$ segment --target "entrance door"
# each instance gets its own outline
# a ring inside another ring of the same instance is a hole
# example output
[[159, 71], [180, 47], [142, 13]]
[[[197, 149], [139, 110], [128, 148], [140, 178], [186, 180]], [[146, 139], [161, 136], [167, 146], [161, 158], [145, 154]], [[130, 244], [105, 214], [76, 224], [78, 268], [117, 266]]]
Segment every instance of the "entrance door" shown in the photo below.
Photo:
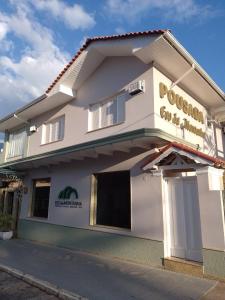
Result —
[[169, 222], [171, 251], [171, 256], [182, 258], [189, 260], [198, 261], [202, 261], [202, 244], [201, 233], [200, 216], [198, 196], [197, 183], [196, 177], [187, 177], [183, 178], [172, 178], [168, 179]]
[[6, 210], [7, 214], [12, 215], [13, 215], [13, 208], [14, 196], [14, 192], [8, 192], [7, 197], [7, 206]]

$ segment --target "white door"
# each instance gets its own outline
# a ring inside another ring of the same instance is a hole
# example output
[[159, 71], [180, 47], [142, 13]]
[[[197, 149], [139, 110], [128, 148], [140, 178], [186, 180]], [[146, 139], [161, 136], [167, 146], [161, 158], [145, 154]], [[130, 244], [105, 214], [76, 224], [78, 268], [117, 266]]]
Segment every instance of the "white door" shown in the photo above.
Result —
[[187, 177], [183, 178], [172, 178], [168, 179], [168, 198], [169, 218], [168, 222], [169, 224], [170, 234], [171, 256], [182, 258], [195, 261], [202, 261], [202, 243], [201, 234], [200, 217], [198, 196], [197, 183], [196, 177]]

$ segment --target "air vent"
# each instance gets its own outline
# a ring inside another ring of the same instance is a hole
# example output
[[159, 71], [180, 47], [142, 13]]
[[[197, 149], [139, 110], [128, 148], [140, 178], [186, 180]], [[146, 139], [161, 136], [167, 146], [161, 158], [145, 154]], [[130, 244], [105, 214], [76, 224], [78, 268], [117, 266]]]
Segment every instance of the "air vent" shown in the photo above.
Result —
[[142, 80], [135, 82], [129, 85], [129, 94], [131, 95], [135, 95], [141, 92], [144, 92], [145, 90], [145, 82], [144, 80], [140, 81]]

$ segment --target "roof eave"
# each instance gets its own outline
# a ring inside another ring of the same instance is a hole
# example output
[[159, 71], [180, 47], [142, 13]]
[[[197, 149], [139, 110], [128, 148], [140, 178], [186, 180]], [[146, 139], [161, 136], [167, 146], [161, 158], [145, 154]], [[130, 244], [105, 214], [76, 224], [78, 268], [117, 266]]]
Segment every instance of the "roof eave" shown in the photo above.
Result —
[[190, 65], [191, 67], [194, 63], [195, 69], [195, 71], [199, 73], [199, 75], [203, 77], [207, 82], [217, 93], [225, 102], [225, 94], [223, 91], [208, 74], [197, 62], [192, 56], [178, 41], [170, 32], [171, 31], [166, 31], [163, 35], [163, 36], [168, 42], [172, 44], [177, 51], [183, 56]]
[[48, 95], [44, 94], [39, 97], [35, 99], [27, 104], [18, 109], [12, 113], [8, 114], [8, 115], [1, 119], [0, 120], [0, 124], [4, 123], [4, 122], [9, 120], [10, 118], [14, 118], [14, 115], [17, 115], [31, 107], [36, 104], [40, 102], [46, 98], [47, 96]]

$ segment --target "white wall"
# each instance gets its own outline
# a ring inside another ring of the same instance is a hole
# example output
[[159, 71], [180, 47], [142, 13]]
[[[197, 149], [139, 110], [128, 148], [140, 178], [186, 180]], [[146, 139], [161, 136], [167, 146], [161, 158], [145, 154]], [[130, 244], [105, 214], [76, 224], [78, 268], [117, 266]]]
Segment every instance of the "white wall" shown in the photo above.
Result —
[[140, 168], [140, 165], [138, 165], [132, 169], [131, 175], [132, 185], [132, 195], [133, 199], [132, 212], [132, 224], [136, 234], [140, 236], [150, 237], [151, 239], [163, 241], [164, 237], [163, 230], [163, 219], [162, 196], [162, 176], [153, 176], [148, 173], [143, 173]]
[[[43, 219], [31, 218], [43, 222], [47, 222], [67, 226], [97, 230], [147, 238], [162, 241], [163, 239], [163, 220], [162, 216], [161, 183], [159, 178], [155, 178], [148, 175], [143, 174], [140, 168], [141, 164], [149, 152], [143, 152], [137, 151], [130, 154], [120, 153], [116, 153], [111, 157], [103, 157], [101, 159], [87, 159], [83, 161], [75, 163], [65, 164], [49, 169], [45, 168], [34, 170], [27, 177], [25, 183], [28, 188], [28, 192], [23, 198], [20, 218], [30, 219], [28, 216], [29, 206], [31, 202], [32, 194], [32, 179], [38, 178], [51, 177], [51, 188], [49, 210], [49, 216], [48, 220]], [[102, 172], [130, 170], [131, 176], [131, 231], [125, 230], [111, 229], [99, 226], [90, 226], [90, 210], [91, 188], [91, 175], [95, 173]], [[58, 194], [63, 189], [69, 185], [77, 189], [79, 195], [79, 199], [82, 203], [82, 208], [75, 208], [55, 207], [55, 200], [58, 200]]]
[[[36, 155], [61, 148], [86, 142], [105, 137], [142, 128], [158, 128], [173, 135], [191, 143], [200, 146], [199, 150], [213, 156], [217, 154], [213, 128], [207, 127], [207, 110], [199, 102], [178, 86], [174, 86], [173, 90], [198, 109], [203, 112], [205, 123], [203, 124], [186, 115], [174, 105], [170, 104], [165, 96], [162, 100], [159, 95], [159, 83], [162, 82], [170, 87], [172, 81], [157, 69], [145, 64], [135, 57], [108, 57], [102, 63], [84, 83], [77, 91], [77, 98], [66, 104], [44, 114], [31, 121], [31, 125], [36, 125], [38, 130], [29, 136], [28, 156]], [[131, 97], [128, 93], [125, 105], [126, 117], [124, 123], [112, 126], [102, 129], [88, 132], [88, 105], [100, 102], [120, 92], [128, 90], [129, 84], [138, 80], [145, 80], [146, 92]], [[41, 146], [42, 124], [62, 115], [65, 115], [65, 135], [63, 140]], [[195, 126], [202, 129], [206, 134], [204, 139], [186, 130], [182, 130], [179, 126], [165, 120], [160, 117], [160, 108], [163, 106], [172, 113], [176, 113], [181, 119], [186, 118]], [[217, 133], [217, 144], [219, 148], [219, 156], [223, 155], [222, 143]]]
[[[28, 155], [30, 156], [46, 152], [68, 146], [78, 144], [97, 139], [141, 128], [153, 128], [153, 79], [152, 68], [134, 57], [110, 57], [105, 60], [77, 91], [77, 98], [66, 105], [45, 113], [31, 122], [38, 127], [38, 131], [32, 134], [29, 139], [29, 146]], [[88, 109], [90, 104], [98, 103], [122, 91], [126, 91], [127, 97], [125, 105], [125, 111], [126, 115], [125, 122], [121, 124], [90, 132], [88, 132]], [[46, 145], [41, 145], [41, 129], [42, 124], [65, 113], [65, 135], [64, 140]], [[130, 83], [144, 79], [146, 82], [146, 92], [130, 97], [127, 91]]]
[[[163, 130], [173, 135], [191, 143], [196, 145], [199, 144], [200, 148], [199, 150], [206, 153], [210, 155], [215, 155], [215, 143], [213, 129], [207, 126], [207, 112], [206, 108], [202, 106], [199, 102], [178, 86], [173, 87], [173, 91], [181, 96], [191, 104], [196, 107], [197, 107], [199, 111], [203, 112], [204, 120], [205, 120], [204, 125], [186, 114], [181, 110], [177, 109], [176, 105], [171, 105], [168, 100], [166, 96], [162, 99], [159, 92], [159, 83], [161, 82], [165, 84], [169, 89], [172, 83], [172, 81], [168, 78], [161, 72], [155, 68], [153, 68], [154, 92], [154, 126]], [[181, 128], [173, 123], [163, 119], [160, 115], [160, 107], [165, 106], [167, 111], [171, 112], [172, 114], [176, 113], [182, 124], [184, 118], [190, 121], [191, 124], [196, 127], [202, 129], [202, 131], [206, 133], [205, 138], [198, 136], [193, 133]], [[193, 85], [195, 84], [193, 81]]]
[[218, 185], [222, 180], [222, 176], [223, 170], [219, 170], [211, 167], [208, 167], [198, 171], [197, 172], [198, 191], [200, 211], [201, 224], [202, 236], [203, 248], [209, 249], [220, 250], [225, 251], [225, 238], [224, 215], [224, 211], [222, 195], [222, 191], [223, 185]]

